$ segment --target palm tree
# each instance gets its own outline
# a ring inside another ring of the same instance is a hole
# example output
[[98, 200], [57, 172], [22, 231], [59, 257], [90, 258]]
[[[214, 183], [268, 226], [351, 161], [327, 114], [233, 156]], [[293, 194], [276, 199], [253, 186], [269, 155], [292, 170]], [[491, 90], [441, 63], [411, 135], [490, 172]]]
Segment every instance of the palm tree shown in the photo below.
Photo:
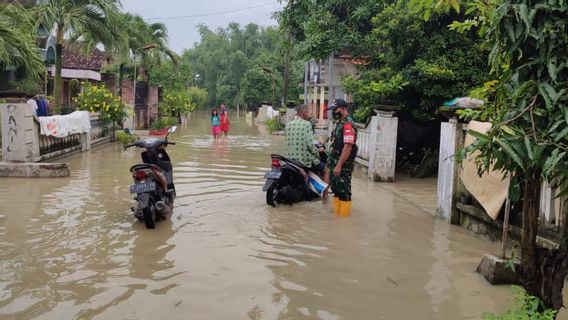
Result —
[[122, 40], [108, 48], [113, 53], [113, 58], [118, 65], [118, 71], [119, 95], [121, 92], [121, 85], [123, 78], [125, 65], [136, 62], [132, 60], [140, 54], [142, 61], [142, 69], [147, 70], [153, 62], [160, 63], [163, 57], [168, 56], [177, 65], [178, 58], [176, 54], [168, 48], [167, 43], [168, 36], [166, 26], [161, 23], [155, 23], [149, 24], [140, 16], [127, 13], [123, 13], [118, 16], [116, 22], [123, 34]]
[[42, 3], [39, 10], [40, 20], [43, 25], [49, 28], [52, 27], [55, 34], [56, 42], [56, 64], [54, 90], [54, 102], [57, 109], [61, 107], [61, 85], [62, 55], [63, 47], [66, 41], [65, 37], [68, 37], [67, 41], [71, 43], [84, 40], [85, 44], [91, 46], [101, 43], [105, 44], [115, 42], [117, 38], [120, 38], [120, 33], [112, 18], [119, 10], [119, 4], [117, 0], [47, 0]]
[[0, 7], [0, 70], [13, 69], [19, 67], [23, 69], [27, 75], [37, 80], [44, 69], [44, 67], [39, 49], [36, 44], [37, 30], [37, 26], [34, 22], [31, 11], [18, 4], [2, 4]]

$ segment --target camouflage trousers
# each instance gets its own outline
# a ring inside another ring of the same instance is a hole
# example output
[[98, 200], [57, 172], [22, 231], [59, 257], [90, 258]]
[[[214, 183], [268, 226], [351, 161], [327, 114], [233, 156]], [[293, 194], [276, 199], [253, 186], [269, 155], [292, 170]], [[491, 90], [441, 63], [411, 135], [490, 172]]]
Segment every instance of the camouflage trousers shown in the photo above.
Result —
[[334, 194], [334, 197], [338, 197], [342, 201], [351, 201], [351, 187], [352, 173], [354, 169], [354, 161], [350, 160], [346, 161], [342, 167], [340, 174], [337, 178], [333, 175], [333, 171], [337, 164], [337, 160], [331, 158], [328, 163], [328, 167], [330, 171], [330, 185], [331, 189]]

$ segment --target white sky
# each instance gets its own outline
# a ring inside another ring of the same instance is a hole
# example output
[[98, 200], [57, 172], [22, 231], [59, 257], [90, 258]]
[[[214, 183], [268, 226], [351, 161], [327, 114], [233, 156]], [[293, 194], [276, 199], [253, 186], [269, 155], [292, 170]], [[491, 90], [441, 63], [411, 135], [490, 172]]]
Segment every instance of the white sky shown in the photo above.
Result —
[[[121, 0], [125, 11], [138, 14], [145, 19], [171, 17], [181, 17], [173, 19], [153, 19], [148, 22], [164, 22], [168, 28], [170, 48], [180, 54], [184, 48], [192, 48], [200, 39], [196, 26], [202, 22], [213, 30], [221, 26], [225, 26], [230, 22], [237, 22], [243, 26], [249, 23], [255, 23], [262, 26], [276, 25], [276, 21], [272, 20], [272, 13], [280, 10], [281, 6], [277, 0], [158, 0]], [[191, 16], [193, 17], [180, 18], [183, 16]]]

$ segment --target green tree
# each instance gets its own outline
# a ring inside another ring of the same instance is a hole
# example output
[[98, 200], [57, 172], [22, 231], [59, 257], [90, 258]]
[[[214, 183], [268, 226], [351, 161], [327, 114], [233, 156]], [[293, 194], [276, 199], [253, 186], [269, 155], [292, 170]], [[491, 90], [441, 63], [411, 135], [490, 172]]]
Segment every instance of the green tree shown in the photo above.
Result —
[[[522, 199], [522, 227], [520, 279], [528, 294], [542, 299], [546, 308], [558, 310], [563, 306], [562, 291], [568, 268], [568, 224], [564, 223], [563, 228], [560, 232], [560, 250], [549, 250], [538, 247], [536, 241], [539, 225], [540, 192], [542, 183], [547, 182], [560, 190], [560, 196], [568, 194], [568, 76], [566, 60], [566, 49], [568, 45], [568, 5], [564, 0], [556, 1], [511, 0], [481, 4], [478, 18], [480, 30], [488, 41], [488, 46], [492, 49], [489, 56], [494, 78], [499, 81], [488, 93], [487, 112], [493, 125], [487, 134], [472, 132], [478, 139], [467, 151], [479, 151], [478, 161], [481, 172], [493, 168], [506, 172], [512, 179], [510, 190], [512, 200]], [[473, 1], [465, 5], [480, 5], [479, 1]]]
[[112, 43], [119, 37], [119, 31], [111, 18], [119, 9], [119, 5], [117, 1], [113, 0], [47, 0], [42, 2], [39, 12], [39, 20], [45, 26], [53, 29], [56, 39], [56, 65], [54, 87], [55, 91], [54, 96], [54, 102], [56, 110], [61, 107], [62, 81], [61, 77], [62, 63], [62, 55], [63, 47], [66, 41], [65, 37], [69, 36], [68, 43], [76, 42], [86, 36], [91, 39], [90, 44], [101, 43]]
[[244, 76], [241, 83], [242, 93], [241, 98], [243, 102], [252, 107], [257, 107], [264, 102], [273, 102], [274, 98], [273, 92], [272, 79], [271, 75], [259, 67], [256, 67], [249, 70]]
[[22, 68], [27, 74], [36, 81], [44, 71], [44, 66], [40, 55], [39, 50], [35, 44], [37, 33], [37, 25], [34, 20], [31, 10], [28, 9], [18, 4], [0, 4], [0, 70]]
[[[244, 78], [247, 72], [255, 68], [268, 71], [268, 77], [262, 77], [268, 82], [258, 85], [270, 88], [268, 94], [269, 100], [273, 100], [271, 96], [275, 93], [275, 100], [286, 92], [282, 79], [286, 71], [286, 61], [283, 57], [282, 44], [282, 31], [278, 28], [269, 27], [263, 28], [255, 24], [250, 24], [243, 27], [235, 23], [230, 23], [227, 27], [213, 31], [204, 26], [200, 26], [201, 41], [192, 49], [184, 52], [181, 59], [189, 61], [192, 67], [192, 76], [199, 75], [199, 81], [195, 81], [196, 85], [205, 88], [209, 94], [208, 104], [213, 105], [218, 105], [222, 103], [233, 105], [243, 101], [243, 96], [250, 96], [242, 86]], [[297, 61], [290, 59], [288, 66], [291, 81], [300, 82], [303, 75], [303, 66], [298, 66]], [[292, 93], [297, 94], [298, 90], [294, 89]], [[273, 81], [275, 85], [273, 90]]]

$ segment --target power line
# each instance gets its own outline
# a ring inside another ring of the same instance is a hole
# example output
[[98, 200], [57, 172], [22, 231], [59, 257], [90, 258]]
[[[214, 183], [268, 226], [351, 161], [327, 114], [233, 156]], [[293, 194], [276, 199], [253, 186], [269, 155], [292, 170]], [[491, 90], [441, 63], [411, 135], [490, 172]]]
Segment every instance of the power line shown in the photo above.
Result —
[[261, 7], [277, 4], [278, 3], [272, 2], [268, 3], [266, 3], [258, 5], [245, 8], [238, 9], [225, 11], [216, 12], [200, 14], [192, 15], [163, 17], [149, 18], [145, 20], [160, 20], [181, 19], [192, 18], [203, 17], [226, 14], [244, 11]]

